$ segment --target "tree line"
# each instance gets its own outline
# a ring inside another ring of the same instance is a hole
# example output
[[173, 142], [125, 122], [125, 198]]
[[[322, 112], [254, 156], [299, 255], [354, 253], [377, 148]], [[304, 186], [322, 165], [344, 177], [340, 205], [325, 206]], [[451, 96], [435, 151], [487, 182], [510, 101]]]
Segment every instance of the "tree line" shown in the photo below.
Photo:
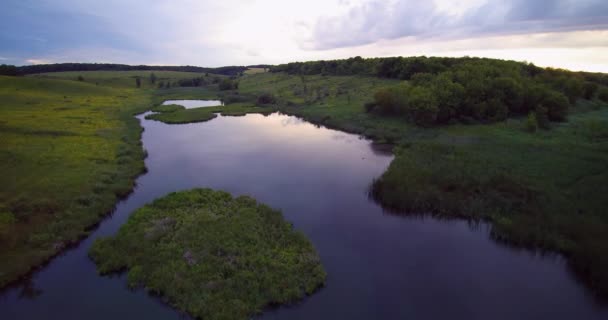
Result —
[[3, 64], [1, 65], [0, 66], [0, 75], [11, 76], [16, 76], [18, 75], [18, 71], [16, 66]]
[[231, 76], [235, 76], [240, 74], [249, 68], [245, 66], [229, 66], [214, 68], [191, 66], [161, 66], [133, 65], [97, 63], [61, 63], [59, 64], [46, 64], [22, 66], [19, 67], [9, 66], [17, 69], [17, 75], [22, 75], [42, 73], [55, 72], [78, 71], [137, 71], [141, 70], [148, 71], [172, 71], [185, 72], [210, 73]]
[[593, 99], [597, 97], [608, 102], [608, 75], [597, 73], [573, 72], [559, 69], [543, 68], [527, 63], [481, 58], [468, 58], [402, 57], [364, 59], [359, 57], [343, 60], [339, 60], [289, 63], [271, 68], [271, 72], [283, 72], [302, 75], [359, 75], [406, 80], [394, 86], [378, 90], [365, 106], [366, 111], [391, 116], [403, 116], [420, 125], [427, 126], [456, 122], [492, 122], [505, 120], [508, 116], [528, 115], [532, 112], [540, 127], [547, 127], [550, 121], [566, 121], [569, 108], [575, 104], [578, 99]]

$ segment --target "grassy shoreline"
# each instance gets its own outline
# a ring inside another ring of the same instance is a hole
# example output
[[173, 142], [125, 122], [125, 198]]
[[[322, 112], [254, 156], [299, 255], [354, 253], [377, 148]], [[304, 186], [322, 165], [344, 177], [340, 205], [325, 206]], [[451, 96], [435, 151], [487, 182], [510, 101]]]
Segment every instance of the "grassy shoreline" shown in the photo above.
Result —
[[[551, 130], [542, 130], [532, 133], [526, 131], [526, 119], [522, 117], [492, 124], [456, 125], [428, 128], [414, 126], [397, 117], [384, 117], [366, 113], [363, 106], [380, 80], [374, 78], [354, 76], [325, 77], [321, 76], [289, 76], [278, 73], [247, 77], [241, 81], [240, 88], [249, 93], [270, 92], [282, 101], [292, 101], [279, 107], [280, 112], [300, 117], [309, 122], [352, 133], [360, 134], [377, 142], [396, 144], [394, 161], [383, 175], [371, 184], [371, 194], [382, 206], [401, 214], [426, 214], [454, 218], [488, 221], [492, 224], [492, 236], [495, 240], [520, 247], [554, 251], [565, 255], [572, 270], [602, 301], [608, 299], [608, 216], [605, 209], [608, 205], [608, 186], [603, 182], [608, 180], [608, 105], [599, 101], [581, 100], [572, 108], [570, 118], [567, 122], [552, 125]], [[310, 99], [311, 88], [325, 92], [319, 100], [302, 104], [301, 100]], [[390, 85], [396, 83], [386, 80], [381, 85]], [[307, 97], [304, 88], [308, 88], [309, 93]]]
[[147, 94], [128, 89], [112, 89], [74, 81], [0, 77], [1, 86], [0, 97], [4, 103], [0, 111], [3, 120], [1, 124], [2, 148], [0, 171], [6, 182], [0, 189], [0, 261], [0, 287], [5, 287], [27, 276], [59, 254], [88, 235], [95, 225], [112, 210], [118, 200], [127, 196], [132, 190], [137, 176], [145, 171], [143, 160], [145, 156], [141, 143], [142, 129], [134, 115], [145, 111], [150, 103]]
[[[292, 76], [280, 73], [265, 73], [240, 77], [239, 94], [251, 99], [218, 107], [183, 110], [175, 107], [173, 111], [152, 115], [151, 119], [171, 123], [185, 123], [211, 120], [217, 111], [227, 115], [242, 115], [248, 113], [269, 113], [277, 111], [296, 116], [315, 124], [365, 136], [377, 142], [394, 144], [396, 157], [390, 167], [372, 186], [372, 195], [384, 206], [404, 213], [423, 213], [450, 217], [488, 221], [492, 223], [494, 239], [518, 246], [555, 251], [565, 255], [576, 274], [602, 299], [608, 298], [608, 218], [605, 213], [608, 174], [603, 165], [608, 163], [608, 108], [603, 102], [582, 100], [575, 106], [568, 122], [553, 125], [551, 129], [528, 133], [524, 117], [492, 124], [456, 125], [433, 128], [422, 128], [411, 125], [403, 119], [366, 113], [363, 106], [378, 88], [394, 85], [399, 81], [359, 76]], [[173, 88], [144, 92], [150, 107], [172, 99], [213, 99], [232, 93], [209, 88]], [[279, 102], [271, 107], [257, 108], [251, 97], [269, 93]]]

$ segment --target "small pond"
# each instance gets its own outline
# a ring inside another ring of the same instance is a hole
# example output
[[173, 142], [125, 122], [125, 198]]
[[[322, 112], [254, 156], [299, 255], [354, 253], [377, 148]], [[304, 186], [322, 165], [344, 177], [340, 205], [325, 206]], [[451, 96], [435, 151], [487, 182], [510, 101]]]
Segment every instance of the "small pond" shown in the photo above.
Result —
[[163, 105], [179, 105], [183, 106], [187, 109], [197, 108], [204, 107], [211, 107], [222, 106], [224, 105], [222, 101], [218, 100], [168, 100], [163, 103]]

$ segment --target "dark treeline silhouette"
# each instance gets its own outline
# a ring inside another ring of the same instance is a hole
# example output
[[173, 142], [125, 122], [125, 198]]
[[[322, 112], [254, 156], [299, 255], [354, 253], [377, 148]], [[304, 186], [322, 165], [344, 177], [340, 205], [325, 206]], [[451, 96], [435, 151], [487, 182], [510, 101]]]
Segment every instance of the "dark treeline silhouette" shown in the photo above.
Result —
[[273, 67], [271, 71], [302, 75], [361, 75], [395, 79], [408, 80], [397, 85], [379, 90], [365, 107], [367, 112], [396, 116], [403, 116], [420, 125], [426, 126], [460, 121], [465, 123], [502, 121], [511, 116], [534, 114], [540, 127], [547, 127], [549, 121], [565, 121], [569, 107], [575, 104], [579, 98], [594, 99], [598, 92], [604, 92], [608, 79], [608, 75], [596, 73], [574, 72], [558, 69], [542, 68], [526, 63], [483, 58], [469, 58], [401, 57], [364, 59], [359, 57], [343, 60], [339, 60], [290, 63]]
[[140, 65], [134, 66], [130, 65], [118, 64], [88, 63], [61, 63], [59, 64], [50, 64], [32, 65], [16, 67], [18, 74], [22, 75], [42, 73], [53, 72], [78, 71], [134, 71], [138, 70], [161, 71], [175, 71], [186, 72], [209, 73], [231, 76], [235, 76], [248, 69], [244, 66], [228, 66], [215, 68], [211, 68], [192, 66], [152, 66]]
[[3, 64], [1, 65], [0, 66], [0, 75], [11, 76], [16, 76], [18, 75], [18, 71], [16, 66]]
[[256, 65], [250, 65], [246, 67], [251, 68], [263, 68], [268, 69], [273, 67], [273, 65], [265, 64], [258, 64]]

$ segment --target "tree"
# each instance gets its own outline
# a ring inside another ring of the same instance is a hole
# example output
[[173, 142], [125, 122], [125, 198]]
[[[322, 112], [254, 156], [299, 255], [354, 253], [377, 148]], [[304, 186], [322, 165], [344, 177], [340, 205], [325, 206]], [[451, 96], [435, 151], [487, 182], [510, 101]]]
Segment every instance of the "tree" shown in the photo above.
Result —
[[597, 91], [599, 86], [595, 83], [587, 81], [587, 82], [584, 83], [583, 88], [583, 97], [588, 100], [593, 99], [594, 96]]
[[377, 91], [374, 96], [374, 101], [376, 106], [374, 110], [381, 114], [389, 115], [394, 114], [404, 114], [405, 105], [407, 104], [407, 91], [409, 87], [408, 85], [404, 85], [396, 87], [384, 88]]
[[421, 86], [411, 87], [408, 93], [409, 100], [407, 106], [407, 112], [411, 118], [417, 125], [424, 126], [430, 126], [436, 121], [438, 112], [437, 101], [430, 89]]
[[238, 89], [238, 84], [237, 82], [227, 78], [225, 78], [225, 79], [221, 81], [219, 85], [219, 89], [223, 91], [228, 90]]
[[602, 88], [598, 90], [598, 97], [601, 101], [606, 102], [608, 103], [608, 87], [602, 87]]
[[530, 132], [532, 133], [537, 131], [538, 127], [538, 125], [536, 115], [534, 112], [530, 112], [528, 115], [526, 122], [526, 131]]
[[257, 104], [263, 105], [274, 104], [276, 101], [275, 97], [272, 94], [268, 93], [264, 93], [257, 97]]
[[491, 96], [500, 99], [508, 108], [512, 112], [518, 114], [526, 111], [524, 108], [524, 103], [523, 90], [518, 82], [514, 78], [508, 77], [500, 77], [493, 80], [491, 85], [492, 87], [491, 92]]
[[569, 77], [563, 84], [561, 90], [567, 97], [570, 103], [574, 104], [578, 98], [584, 96], [584, 84], [579, 78]]
[[141, 87], [141, 81], [140, 77], [136, 77], [135, 79], [136, 83], [136, 87], [139, 88]]
[[151, 73], [150, 76], [150, 82], [151, 84], [155, 84], [157, 79], [156, 75], [153, 73]]
[[567, 117], [569, 102], [568, 98], [563, 94], [553, 90], [548, 92], [547, 96], [545, 96], [542, 102], [543, 106], [547, 108], [548, 111], [547, 114], [549, 120], [558, 122], [565, 121]]
[[446, 123], [456, 116], [464, 99], [465, 89], [462, 85], [453, 81], [448, 74], [444, 73], [434, 78], [430, 83], [434, 96], [436, 97], [439, 110], [437, 117], [437, 122], [442, 123]]
[[542, 105], [538, 105], [535, 110], [535, 116], [539, 127], [545, 129], [549, 129], [548, 109]]

